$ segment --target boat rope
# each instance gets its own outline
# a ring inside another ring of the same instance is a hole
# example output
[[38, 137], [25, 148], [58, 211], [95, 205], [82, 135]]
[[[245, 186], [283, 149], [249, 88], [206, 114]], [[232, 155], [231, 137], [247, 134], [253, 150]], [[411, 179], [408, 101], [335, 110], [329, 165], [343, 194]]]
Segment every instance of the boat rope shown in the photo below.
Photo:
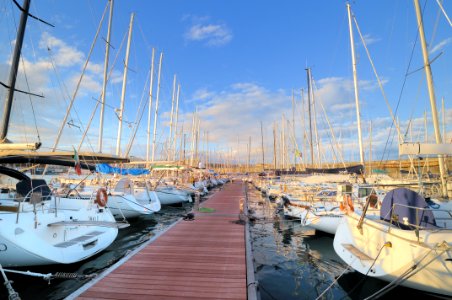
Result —
[[[97, 276], [97, 273], [86, 275], [75, 273], [58, 272], [54, 273], [55, 274], [49, 273], [45, 274], [28, 271], [23, 271], [7, 269], [1, 269], [1, 267], [0, 266], [0, 270], [5, 272], [13, 273], [28, 276], [41, 278], [45, 280], [50, 284], [51, 279], [73, 279], [82, 280], [92, 278]], [[3, 277], [6, 278], [6, 276]], [[17, 299], [19, 298], [14, 298]]]
[[18, 293], [13, 289], [12, 285], [13, 281], [10, 281], [7, 277], [5, 273], [6, 269], [5, 271], [0, 263], [0, 271], [4, 280], [4, 284], [6, 288], [8, 291], [8, 299], [11, 300], [19, 300], [21, 299]]
[[[384, 287], [365, 299], [366, 300], [377, 299], [384, 295], [417, 273], [426, 267], [434, 261], [445, 252], [450, 250], [450, 248], [447, 243], [448, 242], [443, 241], [443, 242], [432, 248], [428, 251], [426, 253], [418, 262], [411, 266], [403, 273]], [[441, 251], [425, 264], [420, 268], [418, 268], [419, 264], [433, 251], [441, 248]]]

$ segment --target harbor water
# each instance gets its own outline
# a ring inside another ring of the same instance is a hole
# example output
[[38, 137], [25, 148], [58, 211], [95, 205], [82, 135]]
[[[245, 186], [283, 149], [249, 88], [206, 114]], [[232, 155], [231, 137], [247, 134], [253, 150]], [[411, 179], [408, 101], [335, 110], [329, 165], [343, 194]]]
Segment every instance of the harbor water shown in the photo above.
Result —
[[[345, 269], [348, 268], [335, 253], [333, 247], [333, 236], [319, 233], [307, 227], [302, 227], [299, 220], [285, 218], [279, 203], [271, 201], [249, 184], [248, 190], [250, 226], [255, 268], [259, 294], [262, 300], [319, 299], [364, 299], [384, 287], [387, 283]], [[109, 267], [135, 248], [159, 233], [185, 215], [192, 209], [193, 205], [188, 203], [178, 207], [163, 207], [161, 211], [153, 215], [140, 217], [130, 221], [131, 226], [120, 231], [118, 237], [113, 244], [100, 254], [84, 262], [68, 265], [57, 265], [20, 269], [44, 274], [61, 272], [70, 275], [75, 274], [92, 276]], [[33, 299], [63, 299], [87, 282], [90, 278], [66, 279], [54, 279], [48, 282], [40, 278], [7, 273], [9, 279], [22, 300]], [[383, 299], [393, 299], [400, 296], [416, 299], [420, 296], [424, 299], [434, 299], [434, 297], [421, 292], [401, 287], [398, 287], [384, 295]], [[7, 291], [4, 286], [0, 290], [0, 299], [8, 299]]]

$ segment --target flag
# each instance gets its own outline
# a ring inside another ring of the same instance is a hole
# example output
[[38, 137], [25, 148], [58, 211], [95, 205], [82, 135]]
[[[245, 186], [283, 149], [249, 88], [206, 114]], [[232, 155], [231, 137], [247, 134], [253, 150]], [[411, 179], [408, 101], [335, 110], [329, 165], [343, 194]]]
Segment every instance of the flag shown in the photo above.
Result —
[[300, 157], [301, 159], [302, 157], [302, 153], [297, 149], [295, 149], [295, 155]]
[[73, 146], [74, 150], [74, 157], [73, 157], [75, 161], [75, 163], [74, 167], [77, 175], [81, 175], [82, 171], [81, 173], [81, 166], [78, 154], [75, 148]]

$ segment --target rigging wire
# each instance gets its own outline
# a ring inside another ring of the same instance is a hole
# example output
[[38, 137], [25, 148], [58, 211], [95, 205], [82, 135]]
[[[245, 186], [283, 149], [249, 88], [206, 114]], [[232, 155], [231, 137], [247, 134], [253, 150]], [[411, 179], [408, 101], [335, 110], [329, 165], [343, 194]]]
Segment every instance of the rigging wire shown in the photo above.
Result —
[[[406, 69], [404, 78], [398, 99], [394, 114], [397, 115], [398, 110], [406, 83], [413, 58], [416, 45], [418, 41], [419, 35], [419, 31], [417, 27], [416, 34], [415, 41], [414, 41], [409, 60], [408, 65]], [[388, 147], [389, 141], [392, 135], [392, 139], [394, 138], [391, 133], [393, 129], [393, 127], [396, 123], [394, 125], [394, 119], [393, 122], [390, 127], [388, 137], [386, 141], [384, 149], [379, 163], [381, 164], [384, 159], [385, 155], [387, 152], [386, 156], [389, 156], [389, 152], [390, 151], [386, 152]], [[425, 9], [426, 2], [425, 0], [424, 7]], [[391, 139], [391, 143], [392, 145], [392, 141]]]

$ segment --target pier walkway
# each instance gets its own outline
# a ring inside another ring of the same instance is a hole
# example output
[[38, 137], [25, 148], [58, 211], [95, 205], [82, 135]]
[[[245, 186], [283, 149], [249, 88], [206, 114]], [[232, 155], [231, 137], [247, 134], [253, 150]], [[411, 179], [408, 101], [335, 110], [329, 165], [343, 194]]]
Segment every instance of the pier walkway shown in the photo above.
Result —
[[73, 294], [68, 298], [85, 299], [247, 299], [245, 243], [245, 226], [239, 221], [240, 201], [245, 200], [244, 184], [240, 182], [233, 182], [226, 185], [199, 206], [216, 210], [205, 213], [197, 212], [193, 221], [180, 221], [156, 239], [138, 251], [124, 262], [114, 266], [102, 274], [91, 283]]

